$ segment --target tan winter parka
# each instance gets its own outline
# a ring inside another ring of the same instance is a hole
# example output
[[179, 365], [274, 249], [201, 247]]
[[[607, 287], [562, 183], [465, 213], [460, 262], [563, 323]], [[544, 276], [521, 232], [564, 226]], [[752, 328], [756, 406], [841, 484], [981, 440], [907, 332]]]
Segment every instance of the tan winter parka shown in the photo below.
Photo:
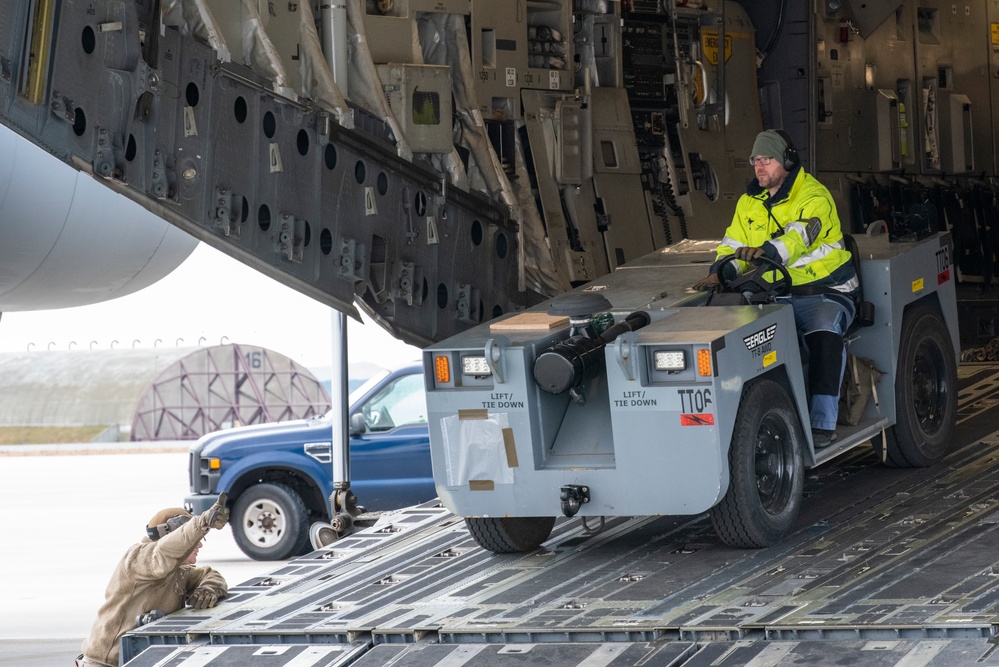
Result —
[[155, 541], [144, 538], [142, 542], [130, 547], [116, 568], [106, 589], [105, 598], [89, 636], [82, 645], [82, 652], [88, 658], [112, 666], [119, 665], [120, 638], [135, 627], [136, 617], [157, 608], [167, 614], [184, 608], [186, 598], [199, 586], [211, 587], [220, 598], [227, 593], [227, 583], [217, 571], [212, 568], [181, 564], [209, 531], [202, 516], [195, 516], [178, 529]]

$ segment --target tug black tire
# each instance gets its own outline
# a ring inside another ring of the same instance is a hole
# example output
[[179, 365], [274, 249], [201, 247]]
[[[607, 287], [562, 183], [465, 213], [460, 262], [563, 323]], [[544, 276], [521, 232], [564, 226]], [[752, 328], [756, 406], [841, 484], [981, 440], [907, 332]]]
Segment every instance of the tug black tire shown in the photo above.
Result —
[[760, 548], [776, 544], [789, 533], [796, 518], [802, 501], [804, 478], [803, 452], [805, 440], [797, 413], [784, 389], [771, 380], [756, 380], [745, 388], [736, 420], [729, 452], [730, 479], [727, 494], [710, 512], [712, 524], [719, 538], [728, 545], [739, 548]]
[[550, 536], [556, 517], [469, 517], [464, 520], [471, 535], [481, 547], [495, 553], [511, 553], [532, 551], [541, 545]]
[[895, 383], [896, 424], [886, 431], [888, 453], [883, 452], [882, 438], [876, 435], [872, 440], [875, 450], [888, 467], [926, 467], [940, 460], [946, 453], [951, 441], [957, 413], [957, 363], [948, 329], [936, 308], [924, 305], [916, 307], [905, 314], [902, 326]]

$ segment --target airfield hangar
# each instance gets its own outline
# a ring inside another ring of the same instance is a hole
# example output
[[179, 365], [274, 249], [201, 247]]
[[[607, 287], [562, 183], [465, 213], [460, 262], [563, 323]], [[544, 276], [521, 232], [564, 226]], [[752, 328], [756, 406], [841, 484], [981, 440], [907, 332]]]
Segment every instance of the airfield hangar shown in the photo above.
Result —
[[101, 426], [106, 428], [99, 439], [144, 441], [165, 440], [193, 440], [209, 432], [234, 426], [313, 417], [324, 413], [331, 405], [325, 388], [306, 368], [278, 352], [251, 345], [227, 344], [207, 347], [48, 351], [30, 351], [0, 354], [0, 427], [44, 427]]

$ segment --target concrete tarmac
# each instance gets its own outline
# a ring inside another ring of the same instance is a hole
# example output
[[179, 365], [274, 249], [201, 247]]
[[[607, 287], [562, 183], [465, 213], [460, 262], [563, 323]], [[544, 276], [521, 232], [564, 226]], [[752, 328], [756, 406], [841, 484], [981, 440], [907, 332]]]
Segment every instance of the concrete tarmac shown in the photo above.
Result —
[[[145, 524], [158, 509], [181, 505], [188, 490], [187, 443], [147, 444], [108, 448], [104, 446], [3, 447], [0, 451], [0, 505], [5, 509], [0, 534], [0, 664], [21, 667], [49, 667], [72, 664], [87, 633], [104, 598], [105, 585], [125, 550], [143, 537]], [[210, 532], [198, 556], [198, 564], [216, 568], [233, 585], [281, 567], [282, 561], [264, 562], [250, 560], [237, 548], [229, 528]]]

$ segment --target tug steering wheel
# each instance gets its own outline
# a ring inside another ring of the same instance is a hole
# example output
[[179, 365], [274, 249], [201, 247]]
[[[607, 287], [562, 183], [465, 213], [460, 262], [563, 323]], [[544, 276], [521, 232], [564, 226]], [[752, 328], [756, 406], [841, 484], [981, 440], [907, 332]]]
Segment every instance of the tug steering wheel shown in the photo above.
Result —
[[[786, 267], [778, 262], [763, 256], [751, 261], [755, 268], [744, 274], [732, 280], [725, 278], [724, 267], [738, 259], [734, 254], [726, 257], [718, 264], [716, 272], [718, 276], [721, 292], [744, 292], [748, 291], [755, 294], [766, 294], [774, 298], [790, 294], [792, 282]], [[765, 276], [772, 271], [777, 271], [780, 275], [777, 280], [772, 281]]]

